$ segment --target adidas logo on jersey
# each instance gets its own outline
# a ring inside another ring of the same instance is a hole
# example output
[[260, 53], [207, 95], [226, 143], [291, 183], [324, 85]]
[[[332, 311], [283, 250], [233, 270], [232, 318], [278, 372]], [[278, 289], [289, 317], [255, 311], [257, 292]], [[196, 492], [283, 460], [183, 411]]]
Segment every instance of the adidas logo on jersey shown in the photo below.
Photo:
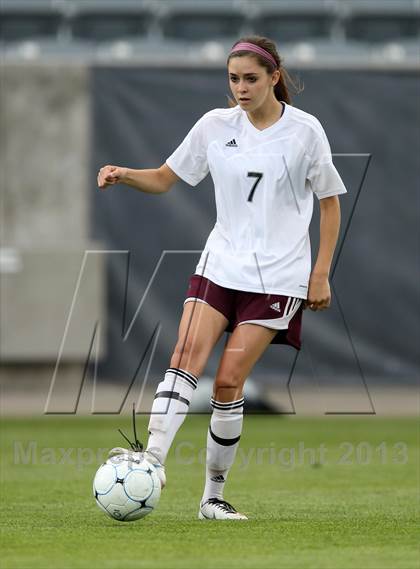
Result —
[[227, 145], [225, 146], [230, 147], [238, 147], [238, 144], [237, 144], [235, 139], [233, 139], [225, 144]]
[[269, 307], [278, 312], [282, 312], [281, 306], [280, 302], [277, 302], [270, 305], [271, 306]]
[[218, 475], [211, 477], [211, 481], [218, 482], [222, 483], [225, 482], [225, 479], [223, 475]]

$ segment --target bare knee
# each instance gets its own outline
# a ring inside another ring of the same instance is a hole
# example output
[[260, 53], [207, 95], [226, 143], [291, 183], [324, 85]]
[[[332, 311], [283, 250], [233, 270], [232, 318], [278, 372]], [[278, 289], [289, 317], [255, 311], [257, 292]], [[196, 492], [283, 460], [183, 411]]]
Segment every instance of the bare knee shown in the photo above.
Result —
[[188, 338], [183, 340], [180, 338], [175, 346], [171, 361], [171, 367], [176, 367], [188, 371], [197, 377], [201, 375], [204, 368], [207, 362], [208, 354], [205, 345], [197, 339], [193, 340]]
[[225, 373], [217, 375], [214, 385], [214, 396], [217, 401], [226, 402], [237, 400], [242, 397], [244, 379], [238, 372], [232, 372], [228, 374]]

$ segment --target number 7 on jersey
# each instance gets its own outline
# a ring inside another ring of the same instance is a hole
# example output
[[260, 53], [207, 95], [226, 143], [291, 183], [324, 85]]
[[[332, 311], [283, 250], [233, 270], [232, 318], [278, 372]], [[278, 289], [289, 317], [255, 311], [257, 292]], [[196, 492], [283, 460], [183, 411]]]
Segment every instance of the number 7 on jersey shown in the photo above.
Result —
[[247, 176], [249, 177], [256, 178], [256, 179], [247, 200], [248, 202], [252, 202], [254, 194], [258, 185], [261, 180], [263, 176], [263, 173], [257, 172], [248, 172]]

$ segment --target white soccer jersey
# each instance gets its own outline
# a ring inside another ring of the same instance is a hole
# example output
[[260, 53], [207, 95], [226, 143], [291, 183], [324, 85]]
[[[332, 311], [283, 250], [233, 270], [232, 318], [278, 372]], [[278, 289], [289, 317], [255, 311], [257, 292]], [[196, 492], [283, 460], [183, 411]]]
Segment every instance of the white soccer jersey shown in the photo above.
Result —
[[217, 214], [216, 224], [210, 234], [195, 272], [224, 287], [251, 292], [277, 294], [306, 298], [311, 266], [311, 251], [308, 231], [313, 209], [313, 192], [320, 199], [347, 192], [332, 160], [330, 146], [320, 122], [313, 116], [286, 103], [282, 117], [270, 127], [260, 131], [251, 123], [245, 111], [239, 107], [211, 110], [198, 120], [181, 144], [167, 160], [167, 164], [179, 177], [192, 186], [196, 186], [210, 172], [214, 183]]

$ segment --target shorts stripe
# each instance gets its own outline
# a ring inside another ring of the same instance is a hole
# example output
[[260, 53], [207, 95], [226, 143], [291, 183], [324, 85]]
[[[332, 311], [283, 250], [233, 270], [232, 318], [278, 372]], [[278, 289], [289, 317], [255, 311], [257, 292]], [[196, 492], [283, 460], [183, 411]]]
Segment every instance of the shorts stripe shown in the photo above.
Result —
[[[290, 322], [297, 311], [302, 301], [303, 300], [299, 298], [293, 299], [293, 303], [287, 303], [287, 308], [288, 312], [279, 318], [259, 319], [253, 319], [241, 321], [238, 325], [250, 324], [254, 324], [269, 328], [275, 330], [288, 330]], [[291, 298], [289, 296], [289, 301]]]
[[184, 304], [186, 304], [188, 302], [193, 302], [191, 301], [203, 303], [208, 305], [209, 303], [202, 299], [195, 297], [189, 297], [185, 299]]
[[283, 313], [283, 317], [287, 317], [288, 315], [289, 306], [290, 306], [292, 299], [292, 297], [288, 297], [286, 305]]
[[293, 306], [292, 313], [294, 313], [296, 308], [297, 308], [299, 304], [301, 301], [301, 299], [297, 298], [295, 298]]
[[301, 299], [297, 298], [289, 297], [283, 314], [283, 317], [288, 317], [292, 314], [293, 314], [298, 303]]

